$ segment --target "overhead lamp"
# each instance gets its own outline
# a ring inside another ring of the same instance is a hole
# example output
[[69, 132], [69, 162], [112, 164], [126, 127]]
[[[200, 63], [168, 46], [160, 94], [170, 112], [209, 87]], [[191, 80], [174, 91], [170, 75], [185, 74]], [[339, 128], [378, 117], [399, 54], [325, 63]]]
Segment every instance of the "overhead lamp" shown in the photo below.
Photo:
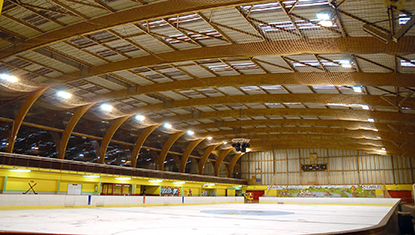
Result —
[[320, 20], [330, 20], [331, 18], [331, 14], [330, 14], [327, 12], [318, 12], [316, 15], [316, 17]]
[[148, 182], [159, 183], [163, 182], [163, 180], [159, 180], [161, 179], [157, 180], [148, 180]]
[[187, 182], [181, 181], [175, 181], [177, 182], [173, 182], [173, 184], [185, 184]]
[[363, 91], [362, 86], [353, 86], [353, 91], [357, 93], [362, 93]]
[[172, 125], [168, 123], [165, 123], [163, 126], [168, 129], [172, 128]]
[[384, 147], [380, 148], [384, 151], [387, 149]]
[[5, 80], [9, 82], [13, 83], [18, 81], [18, 78], [14, 76], [6, 74], [0, 74], [0, 79]]
[[135, 116], [136, 120], [141, 121], [145, 120], [145, 116], [141, 115], [137, 115]]
[[90, 178], [100, 178], [100, 176], [98, 175], [83, 175], [83, 177]]
[[129, 177], [118, 177], [114, 179], [118, 180], [131, 180], [131, 178]]
[[319, 24], [324, 27], [332, 27], [333, 26], [333, 22], [330, 20], [322, 20], [324, 21], [320, 21]]
[[29, 169], [12, 169], [9, 171], [16, 172], [31, 172], [31, 170]]
[[57, 96], [65, 99], [68, 99], [72, 97], [72, 94], [68, 92], [64, 91], [58, 91], [56, 94]]
[[345, 68], [352, 68], [352, 65], [350, 60], [348, 59], [341, 59], [339, 62], [342, 67]]
[[372, 118], [368, 118], [368, 121], [370, 122], [374, 122], [376, 121]]
[[194, 131], [190, 130], [188, 130], [187, 133], [189, 135], [194, 135]]
[[380, 130], [376, 129], [373, 129], [373, 131], [378, 132]]
[[212, 140], [212, 137], [210, 136], [206, 138], [208, 139], [206, 140]]
[[112, 106], [108, 104], [103, 104], [99, 107], [103, 110], [105, 111], [109, 111], [108, 112], [113, 110], [113, 106]]
[[369, 110], [369, 106], [367, 105], [361, 105], [362, 109], [365, 110]]
[[227, 144], [227, 141], [224, 141], [223, 144]]

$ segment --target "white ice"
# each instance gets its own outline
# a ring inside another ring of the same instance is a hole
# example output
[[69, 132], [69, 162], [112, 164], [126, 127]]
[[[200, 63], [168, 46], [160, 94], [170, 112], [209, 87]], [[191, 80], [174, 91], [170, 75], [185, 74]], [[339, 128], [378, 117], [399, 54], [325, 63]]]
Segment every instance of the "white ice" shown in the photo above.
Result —
[[[368, 227], [378, 224], [391, 208], [384, 206], [358, 206], [336, 205], [310, 205], [276, 204], [217, 204], [215, 205], [180, 206], [100, 208], [70, 209], [30, 210], [0, 211], [0, 231], [15, 231], [72, 234], [126, 235], [131, 234], [185, 234], [212, 235], [227, 234], [232, 235], [253, 234], [257, 235], [280, 234], [288, 235], [295, 234], [327, 233]], [[213, 214], [200, 212], [208, 210], [235, 210], [292, 212], [294, 214], [282, 215], [265, 215], [227, 214]]]

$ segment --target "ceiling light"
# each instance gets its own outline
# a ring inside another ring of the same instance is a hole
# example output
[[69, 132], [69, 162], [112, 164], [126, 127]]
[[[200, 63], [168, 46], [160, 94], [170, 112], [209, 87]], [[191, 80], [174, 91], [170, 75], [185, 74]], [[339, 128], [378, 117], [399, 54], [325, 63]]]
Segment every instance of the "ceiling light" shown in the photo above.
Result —
[[103, 110], [106, 111], [112, 111], [113, 108], [114, 107], [108, 104], [103, 104], [99, 107]]
[[368, 118], [369, 123], [370, 122], [374, 122], [375, 120], [372, 118]]
[[361, 105], [362, 109], [365, 110], [369, 110], [369, 106], [367, 105]]
[[362, 93], [362, 91], [363, 91], [361, 86], [353, 86], [353, 91], [357, 93]]
[[83, 175], [83, 177], [92, 178], [100, 178], [100, 176], [98, 175]]
[[319, 24], [324, 27], [332, 27], [333, 26], [333, 22], [329, 20], [323, 20], [325, 21], [320, 21]]
[[17, 77], [6, 74], [0, 74], [0, 79], [5, 80], [9, 82], [12, 82], [13, 83], [18, 81], [18, 78]]
[[175, 181], [177, 182], [173, 182], [173, 184], [185, 184], [187, 182], [181, 181]]
[[373, 131], [378, 132], [380, 130], [376, 129], [373, 129]]
[[31, 170], [29, 169], [12, 169], [9, 171], [16, 172], [31, 172]]
[[380, 135], [379, 137], [378, 135], [377, 139], [381, 139]]
[[208, 136], [210, 137], [207, 137], [208, 140], [212, 140], [212, 137]]
[[224, 141], [223, 144], [227, 144], [227, 141]]
[[163, 126], [168, 129], [172, 128], [172, 125], [168, 123], [165, 123]]
[[349, 59], [341, 59], [339, 62], [342, 67], [345, 68], [352, 68], [352, 65]]
[[320, 12], [316, 14], [316, 17], [320, 20], [329, 20], [331, 19], [331, 15], [329, 13], [325, 12]]
[[57, 96], [65, 99], [68, 99], [72, 97], [72, 94], [65, 91], [58, 91], [56, 94]]
[[162, 180], [147, 180], [150, 182], [156, 183], [160, 183], [164, 181]]
[[387, 149], [384, 147], [380, 148], [384, 151]]
[[189, 131], [188, 129], [187, 134], [192, 135], [194, 135], [194, 131], [190, 130]]
[[137, 115], [135, 116], [136, 120], [141, 121], [145, 120], [145, 117], [142, 115]]
[[119, 177], [114, 179], [118, 180], [131, 180], [131, 178], [127, 177]]

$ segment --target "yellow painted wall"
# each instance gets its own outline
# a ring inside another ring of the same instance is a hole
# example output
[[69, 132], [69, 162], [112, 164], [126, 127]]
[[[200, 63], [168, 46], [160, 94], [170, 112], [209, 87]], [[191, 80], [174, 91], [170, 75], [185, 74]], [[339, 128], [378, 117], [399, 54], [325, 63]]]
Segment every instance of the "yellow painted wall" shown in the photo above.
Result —
[[159, 195], [160, 193], [160, 186], [146, 186], [146, 194], [149, 195]]
[[[25, 192], [30, 189], [29, 183], [31, 186], [32, 184], [32, 188], [37, 192], [44, 192], [53, 193], [57, 191], [57, 186], [58, 188], [57, 182], [56, 180], [34, 179], [22, 178], [18, 178], [8, 177], [7, 183], [6, 186], [6, 191], [23, 192]], [[32, 190], [28, 191], [33, 193], [33, 191]]]
[[[115, 175], [100, 175], [100, 178], [95, 178], [83, 177], [84, 174], [90, 175], [90, 173], [75, 172], [69, 171], [45, 170], [33, 168], [31, 172], [13, 172], [9, 170], [13, 167], [3, 166], [0, 170], [0, 190], [2, 190], [5, 177], [7, 176], [6, 190], [10, 193], [17, 192], [25, 192], [30, 188], [28, 183], [38, 183], [34, 188], [37, 192], [41, 192], [51, 194], [67, 194], [68, 184], [82, 184], [82, 193], [92, 194], [97, 194], [101, 191], [99, 185], [105, 183], [131, 184], [135, 189], [135, 194], [141, 194], [140, 189], [141, 185], [147, 186], [146, 194], [151, 194], [160, 195], [160, 185], [175, 187], [182, 187], [183, 189], [182, 193], [187, 190], [187, 196], [190, 188], [193, 196], [201, 196], [201, 188], [211, 189], [216, 191], [216, 195], [225, 197], [227, 188], [233, 188], [234, 186], [230, 184], [214, 184], [212, 185], [208, 182], [185, 182], [187, 183], [179, 186], [173, 183], [173, 180], [164, 180], [164, 182], [158, 183], [149, 182], [149, 178], [144, 178], [134, 177], [130, 180], [117, 180]], [[98, 189], [98, 192], [94, 190], [96, 185]]]
[[235, 189], [231, 188], [228, 188], [227, 191], [227, 196], [234, 196], [235, 194]]

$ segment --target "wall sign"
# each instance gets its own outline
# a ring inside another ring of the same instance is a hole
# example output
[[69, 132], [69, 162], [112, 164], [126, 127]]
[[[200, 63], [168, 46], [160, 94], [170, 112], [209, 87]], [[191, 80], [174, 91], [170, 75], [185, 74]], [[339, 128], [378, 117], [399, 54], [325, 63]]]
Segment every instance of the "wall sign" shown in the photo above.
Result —
[[181, 188], [176, 187], [162, 186], [161, 185], [161, 190], [160, 192], [161, 196], [180, 196], [181, 192]]

